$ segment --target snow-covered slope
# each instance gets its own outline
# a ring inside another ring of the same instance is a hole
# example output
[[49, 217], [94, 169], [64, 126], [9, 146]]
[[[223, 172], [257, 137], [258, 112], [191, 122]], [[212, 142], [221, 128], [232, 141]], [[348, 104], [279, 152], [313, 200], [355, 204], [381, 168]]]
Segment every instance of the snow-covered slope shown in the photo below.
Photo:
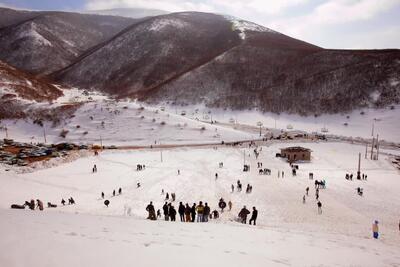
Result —
[[[36, 118], [35, 113], [27, 120], [2, 120], [0, 124], [3, 128], [7, 127], [9, 136], [20, 141], [44, 142], [43, 132], [46, 132], [47, 141], [54, 143], [68, 141], [83, 144], [126, 145], [139, 145], [170, 144], [217, 143], [224, 141], [246, 140], [259, 137], [258, 135], [225, 127], [214, 125], [191, 119], [191, 114], [181, 115], [184, 109], [176, 109], [168, 112], [162, 111], [163, 107], [143, 106], [139, 103], [127, 101], [115, 101], [101, 94], [92, 93], [85, 95], [84, 91], [75, 89], [63, 90], [64, 96], [59, 98], [51, 104], [31, 105], [32, 110], [41, 110], [45, 109], [54, 114], [51, 118], [66, 117], [60, 121], [49, 121], [47, 117], [38, 113]], [[63, 107], [75, 107], [76, 111], [66, 116], [62, 113]], [[60, 133], [64, 130], [68, 131], [66, 138], [61, 137]], [[41, 120], [43, 126], [32, 121]], [[0, 137], [5, 137], [6, 132], [0, 132]], [[51, 111], [56, 108], [59, 111]]]
[[[399, 173], [383, 155], [378, 161], [362, 160], [361, 171], [369, 176], [367, 181], [345, 180], [343, 175], [356, 172], [358, 153], [365, 151], [363, 146], [335, 143], [304, 143], [290, 144], [310, 147], [313, 152], [312, 162], [300, 164], [297, 176], [291, 177], [289, 164], [274, 156], [286, 144], [280, 143], [262, 148], [259, 159], [254, 159], [252, 148], [184, 149], [165, 150], [161, 152], [152, 150], [103, 152], [98, 156], [90, 156], [50, 169], [46, 169], [31, 173], [19, 174], [0, 168], [0, 235], [0, 262], [12, 266], [24, 266], [29, 262], [33, 267], [57, 262], [57, 266], [107, 266], [111, 263], [126, 267], [133, 262], [142, 266], [157, 266], [163, 264], [180, 266], [190, 262], [198, 263], [196, 259], [204, 257], [204, 253], [215, 258], [207, 264], [211, 266], [242, 266], [245, 262], [254, 266], [278, 266], [283, 264], [294, 266], [348, 266], [350, 261], [354, 266], [396, 266], [400, 259], [398, 255], [400, 237], [398, 231], [399, 192], [400, 188]], [[163, 188], [168, 193], [175, 192], [177, 196], [175, 207], [179, 201], [186, 203], [207, 201], [214, 210], [220, 197], [233, 202], [233, 210], [222, 213], [221, 217], [206, 224], [188, 224], [159, 221], [145, 221], [146, 215], [145, 206], [152, 200], [157, 210], [161, 208], [165, 196], [160, 193]], [[5, 211], [11, 203], [20, 203], [31, 198], [56, 203], [72, 195], [78, 204], [41, 211]], [[243, 205], [256, 206], [259, 211], [257, 226], [241, 225], [233, 220]], [[308, 172], [314, 172], [314, 179], [326, 179], [327, 189], [320, 189], [320, 199], [323, 204], [323, 214], [318, 216], [314, 192], [314, 181], [308, 178]], [[231, 193], [230, 188], [238, 179], [253, 186], [253, 193], [237, 192]], [[373, 220], [380, 220], [380, 240], [372, 240], [370, 229]], [[259, 161], [273, 172], [271, 176], [259, 175], [256, 166]], [[111, 203], [108, 208], [104, 207], [100, 194], [103, 190]], [[251, 169], [249, 173], [242, 172], [243, 154]], [[122, 195], [111, 197], [111, 191], [122, 186]], [[308, 185], [311, 191], [304, 205], [301, 200]], [[364, 197], [357, 196], [355, 187], [363, 187]], [[136, 171], [136, 164], [146, 164], [146, 170]], [[286, 172], [284, 179], [276, 177], [278, 170]], [[98, 172], [91, 174], [92, 165], [97, 164]], [[224, 168], [217, 168], [220, 161], [224, 162]], [[216, 171], [219, 175], [218, 180], [213, 177]], [[128, 208], [133, 216], [126, 216]], [[141, 188], [136, 187], [137, 182], [141, 182]], [[20, 239], [27, 240], [21, 245]]]

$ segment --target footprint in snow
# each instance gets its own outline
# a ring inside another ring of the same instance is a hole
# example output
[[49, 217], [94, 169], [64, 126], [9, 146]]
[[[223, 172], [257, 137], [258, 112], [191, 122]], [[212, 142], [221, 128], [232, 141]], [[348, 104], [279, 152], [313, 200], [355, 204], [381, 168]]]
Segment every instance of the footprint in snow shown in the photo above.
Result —
[[74, 232], [69, 232], [71, 233], [67, 233], [66, 235], [71, 236], [77, 236], [78, 234]]

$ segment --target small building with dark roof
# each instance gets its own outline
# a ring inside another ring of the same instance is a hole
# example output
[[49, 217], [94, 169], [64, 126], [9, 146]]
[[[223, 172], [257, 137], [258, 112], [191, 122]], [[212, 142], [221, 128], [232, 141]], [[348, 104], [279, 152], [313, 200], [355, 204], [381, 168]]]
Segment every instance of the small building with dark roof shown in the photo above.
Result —
[[296, 146], [298, 147], [293, 147], [281, 148], [281, 157], [288, 158], [286, 159], [290, 162], [303, 161], [310, 161], [311, 159], [311, 150], [307, 148]]

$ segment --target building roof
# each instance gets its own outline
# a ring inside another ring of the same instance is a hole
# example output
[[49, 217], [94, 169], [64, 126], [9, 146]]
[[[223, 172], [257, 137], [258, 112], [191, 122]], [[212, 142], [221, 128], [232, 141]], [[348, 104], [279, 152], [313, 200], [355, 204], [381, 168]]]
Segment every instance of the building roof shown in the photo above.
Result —
[[311, 150], [307, 148], [296, 146], [295, 147], [291, 147], [281, 148], [282, 151], [287, 152], [311, 152]]

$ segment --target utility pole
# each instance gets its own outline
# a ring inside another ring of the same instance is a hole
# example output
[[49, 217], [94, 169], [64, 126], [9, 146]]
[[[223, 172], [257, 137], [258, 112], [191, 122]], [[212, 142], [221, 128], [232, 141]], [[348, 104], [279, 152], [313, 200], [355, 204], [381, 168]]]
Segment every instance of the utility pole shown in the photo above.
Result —
[[373, 152], [375, 140], [374, 136], [372, 140], [371, 153], [370, 158], [372, 161], [373, 157]]
[[377, 147], [377, 155], [376, 160], [378, 160], [379, 154], [379, 134], [377, 134], [376, 147], [377, 145], [376, 149]]
[[374, 136], [374, 123], [373, 121], [372, 128], [371, 136]]
[[368, 143], [366, 143], [365, 155], [365, 159], [367, 159], [367, 155]]
[[43, 126], [43, 130], [44, 140], [45, 145], [47, 143], [46, 134], [45, 126]]
[[361, 158], [361, 153], [359, 153], [358, 165], [357, 178], [359, 181], [361, 178], [360, 166]]

